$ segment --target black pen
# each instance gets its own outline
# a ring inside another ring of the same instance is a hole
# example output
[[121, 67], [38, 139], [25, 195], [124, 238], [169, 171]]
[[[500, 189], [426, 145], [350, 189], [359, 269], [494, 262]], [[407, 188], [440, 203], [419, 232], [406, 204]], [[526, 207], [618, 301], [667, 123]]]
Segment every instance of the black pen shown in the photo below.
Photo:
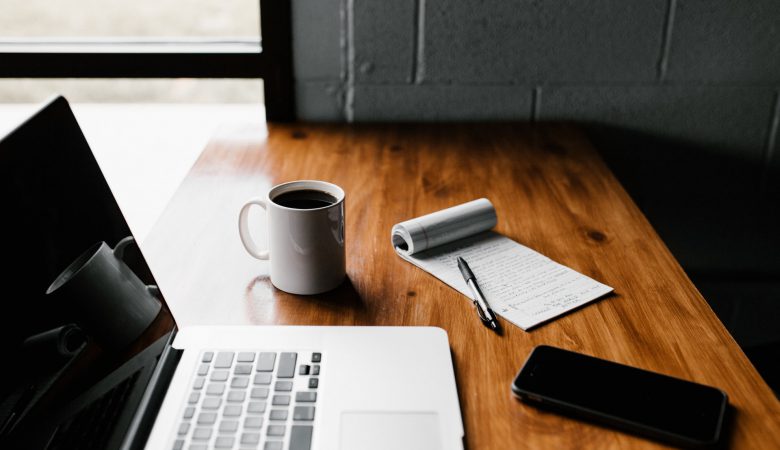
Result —
[[480, 318], [484, 324], [492, 328], [493, 330], [498, 331], [499, 327], [498, 322], [494, 314], [483, 295], [477, 283], [474, 275], [466, 262], [463, 258], [459, 257], [457, 258], [458, 266], [464, 279], [471, 290], [474, 296], [473, 302]]

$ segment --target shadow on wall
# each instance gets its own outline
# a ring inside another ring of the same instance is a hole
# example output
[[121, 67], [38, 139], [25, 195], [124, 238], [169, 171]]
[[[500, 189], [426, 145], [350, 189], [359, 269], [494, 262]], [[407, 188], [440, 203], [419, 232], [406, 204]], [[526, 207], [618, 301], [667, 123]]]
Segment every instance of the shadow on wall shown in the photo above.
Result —
[[624, 128], [587, 123], [588, 134], [610, 167], [740, 345], [776, 393], [780, 392], [780, 172], [776, 169], [768, 169], [764, 161], [741, 157], [731, 149], [709, 145], [705, 147], [689, 142], [675, 141]]

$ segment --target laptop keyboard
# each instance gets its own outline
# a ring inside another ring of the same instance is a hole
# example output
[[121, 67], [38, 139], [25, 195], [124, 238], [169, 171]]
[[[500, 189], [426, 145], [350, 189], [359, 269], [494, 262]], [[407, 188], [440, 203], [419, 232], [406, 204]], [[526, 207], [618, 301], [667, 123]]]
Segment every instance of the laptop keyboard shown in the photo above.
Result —
[[318, 352], [251, 352], [207, 351], [202, 353], [177, 429], [173, 450], [238, 449], [289, 450], [310, 450], [323, 355]]

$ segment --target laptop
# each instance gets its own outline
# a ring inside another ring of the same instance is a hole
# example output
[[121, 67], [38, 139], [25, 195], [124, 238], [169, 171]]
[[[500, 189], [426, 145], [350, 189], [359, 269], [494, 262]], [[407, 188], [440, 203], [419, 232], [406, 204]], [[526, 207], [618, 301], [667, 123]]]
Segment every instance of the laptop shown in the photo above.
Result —
[[[84, 250], [103, 240], [111, 248], [132, 234], [65, 98], [56, 97], [0, 141], [0, 234], [3, 238], [2, 305], [0, 343], [5, 360], [0, 375], [0, 448], [159, 449], [448, 449], [463, 448], [463, 425], [446, 331], [431, 327], [221, 326], [178, 327], [161, 291], [155, 294], [162, 308], [137, 338], [117, 349], [94, 337], [67, 301], [46, 296], [47, 286]], [[144, 284], [157, 285], [139, 247], [130, 246], [123, 261]]]

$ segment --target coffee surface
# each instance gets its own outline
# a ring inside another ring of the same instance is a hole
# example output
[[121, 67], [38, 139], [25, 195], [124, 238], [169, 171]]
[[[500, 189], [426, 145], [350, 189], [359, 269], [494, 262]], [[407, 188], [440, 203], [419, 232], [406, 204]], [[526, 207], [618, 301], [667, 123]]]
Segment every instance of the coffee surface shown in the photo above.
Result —
[[307, 189], [302, 189], [283, 193], [273, 198], [273, 202], [284, 207], [296, 209], [313, 209], [325, 207], [335, 204], [337, 199], [333, 196], [323, 191]]

